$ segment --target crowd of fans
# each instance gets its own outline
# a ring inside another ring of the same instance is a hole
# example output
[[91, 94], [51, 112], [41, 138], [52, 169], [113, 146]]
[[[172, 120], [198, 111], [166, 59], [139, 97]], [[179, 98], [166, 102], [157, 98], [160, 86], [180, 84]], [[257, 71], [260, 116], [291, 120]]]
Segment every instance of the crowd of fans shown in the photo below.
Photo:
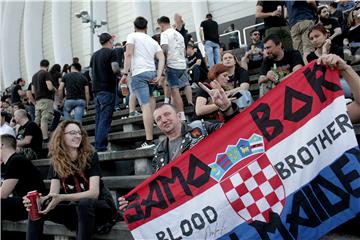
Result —
[[[112, 221], [116, 212], [107, 192], [100, 179], [100, 169], [97, 154], [108, 151], [108, 137], [114, 112], [129, 107], [129, 118], [142, 116], [147, 140], [138, 149], [155, 149], [154, 171], [158, 170], [197, 142], [189, 134], [194, 127], [202, 128], [204, 137], [221, 126], [225, 121], [252, 104], [257, 97], [250, 93], [249, 70], [259, 69], [258, 89], [261, 97], [266, 94], [287, 76], [312, 60], [319, 59], [325, 64], [339, 68], [343, 73], [342, 85], [346, 96], [354, 101], [347, 106], [353, 122], [360, 120], [360, 77], [347, 65], [360, 63], [360, 4], [351, 1], [331, 2], [327, 5], [319, 5], [317, 1], [257, 1], [255, 18], [263, 19], [265, 28], [264, 37], [261, 29], [253, 28], [250, 33], [250, 43], [241, 56], [232, 51], [222, 52], [217, 23], [209, 13], [200, 26], [200, 39], [205, 48], [205, 56], [187, 30], [180, 14], [175, 14], [173, 26], [168, 16], [159, 17], [155, 36], [147, 36], [148, 21], [143, 17], [137, 17], [134, 22], [134, 33], [128, 34], [126, 42], [114, 44], [114, 35], [105, 32], [98, 36], [102, 47], [92, 55], [89, 67], [83, 69], [78, 58], [74, 56], [72, 65], [65, 64], [62, 69], [58, 63], [51, 66], [46, 58], [40, 62], [39, 70], [33, 76], [27, 88], [25, 79], [19, 78], [5, 92], [1, 98], [1, 120], [0, 132], [2, 144], [1, 162], [5, 164], [4, 183], [1, 189], [1, 198], [7, 198], [13, 192], [14, 203], [4, 202], [5, 206], [18, 207], [23, 204], [21, 198], [36, 185], [39, 192], [44, 192], [42, 184], [36, 181], [38, 174], [34, 169], [35, 178], [33, 184], [26, 183], [26, 177], [34, 177], [12, 173], [15, 167], [33, 169], [32, 160], [46, 157], [43, 152], [43, 144], [47, 144], [51, 163], [49, 175], [51, 179], [50, 194], [41, 200], [52, 199], [43, 212], [47, 217], [40, 221], [30, 221], [28, 233], [31, 239], [37, 239], [41, 234], [44, 219], [48, 219], [64, 224], [71, 229], [77, 229], [78, 239], [89, 239], [94, 225], [103, 225]], [[92, 99], [95, 105], [95, 149], [90, 143], [81, 122]], [[156, 148], [153, 133], [154, 121], [166, 137]], [[157, 108], [155, 98], [159, 96], [159, 90], [164, 93], [164, 104]], [[185, 114], [186, 107], [194, 108], [195, 118], [187, 118]], [[239, 39], [234, 35], [231, 41], [232, 49], [239, 47]], [[27, 214], [20, 211], [12, 220], [25, 219]], [[94, 214], [100, 211], [102, 222], [95, 222]], [[127, 201], [123, 198], [119, 198], [121, 209], [125, 208]], [[141, 106], [141, 113], [136, 110], [136, 101]], [[25, 196], [24, 205], [29, 208], [29, 201]], [[225, 31], [230, 32], [236, 30], [233, 25]], [[186, 103], [181, 96], [181, 90], [186, 95]], [[62, 186], [64, 194], [59, 194]]]

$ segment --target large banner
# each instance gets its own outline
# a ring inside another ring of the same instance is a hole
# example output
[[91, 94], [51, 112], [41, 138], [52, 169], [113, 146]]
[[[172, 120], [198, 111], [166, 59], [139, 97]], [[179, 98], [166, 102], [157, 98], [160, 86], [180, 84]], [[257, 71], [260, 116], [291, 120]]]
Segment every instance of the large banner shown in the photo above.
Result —
[[347, 114], [343, 93], [340, 87], [338, 71], [329, 69], [312, 62], [291, 75], [274, 89], [216, 131], [155, 174], [125, 196], [130, 202], [125, 214], [125, 219], [135, 239], [179, 240], [184, 239], [227, 239], [231, 240], [260, 239], [317, 239], [338, 225], [354, 217], [360, 210], [360, 153], [352, 125]]

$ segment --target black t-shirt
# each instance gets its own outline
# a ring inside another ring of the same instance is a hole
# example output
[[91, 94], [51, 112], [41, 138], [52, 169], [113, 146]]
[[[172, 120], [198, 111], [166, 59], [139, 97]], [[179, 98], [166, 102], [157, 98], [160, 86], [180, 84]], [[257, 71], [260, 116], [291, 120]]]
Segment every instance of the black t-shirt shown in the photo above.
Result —
[[78, 72], [74, 72], [66, 74], [65, 74], [62, 80], [62, 82], [64, 82], [66, 90], [66, 99], [85, 99], [85, 86], [88, 86], [89, 84], [85, 76], [82, 74]]
[[36, 190], [41, 193], [45, 194], [45, 186], [40, 174], [39, 170], [30, 162], [32, 161], [27, 160], [20, 154], [14, 153], [7, 161], [4, 167], [4, 180], [9, 179], [18, 179], [18, 182], [15, 187], [13, 191], [13, 195], [16, 196], [23, 197], [30, 191]]
[[92, 73], [93, 92], [105, 91], [115, 93], [116, 85], [117, 84], [116, 77], [112, 70], [111, 63], [114, 62], [118, 62], [117, 54], [114, 50], [107, 48], [101, 48], [93, 54], [90, 61], [90, 65]]
[[329, 35], [333, 35], [334, 34], [334, 30], [339, 27], [340, 27], [339, 23], [335, 18], [331, 18], [332, 17], [328, 18], [321, 18], [321, 21], [326, 30], [331, 34]]
[[278, 17], [279, 16], [272, 16], [265, 18], [264, 19], [264, 25], [265, 29], [273, 27], [276, 27], [287, 26], [287, 23], [284, 17], [283, 16], [283, 10], [285, 3], [284, 1], [258, 1], [257, 4], [258, 6], [262, 6], [263, 8], [262, 12], [265, 13], [267, 13], [272, 12], [277, 10], [277, 6], [282, 6], [282, 16]]
[[359, 43], [360, 41], [360, 25], [354, 28], [351, 28], [348, 33], [348, 39], [350, 43], [355, 42]]
[[52, 80], [53, 84], [55, 87], [56, 88], [58, 89], [59, 85], [59, 78], [62, 78], [62, 74], [59, 72], [54, 72], [49, 74], [52, 76]]
[[[28, 91], [32, 92], [32, 81], [28, 86], [27, 91]], [[28, 104], [32, 106], [35, 106], [31, 103], [33, 102], [28, 101]], [[34, 94], [31, 93], [34, 99], [35, 99], [35, 98]]]
[[45, 99], [53, 99], [53, 92], [48, 90], [46, 83], [46, 81], [51, 81], [52, 83], [52, 78], [49, 72], [42, 70], [41, 70], [34, 74], [32, 78], [32, 83], [35, 89], [35, 98], [36, 100]]
[[234, 88], [238, 87], [243, 83], [249, 83], [249, 75], [248, 71], [241, 67], [236, 67], [235, 70], [234, 74], [231, 76], [229, 76], [229, 82], [232, 83]]
[[304, 63], [301, 55], [299, 51], [295, 50], [290, 50], [292, 51], [284, 51], [284, 57], [279, 61], [275, 61], [274, 59], [266, 57], [263, 61], [260, 72], [260, 75], [266, 75], [268, 71], [272, 70], [275, 62], [277, 69], [277, 70], [281, 77], [282, 78], [284, 77], [293, 71], [293, 67], [300, 64], [300, 65], [304, 65]]
[[207, 19], [209, 20], [206, 20], [201, 23], [201, 27], [203, 28], [205, 42], [207, 40], [217, 43], [220, 43], [219, 38], [218, 27], [218, 23], [215, 21], [211, 20]]
[[[87, 166], [85, 170], [69, 176], [61, 178], [58, 175], [54, 170], [53, 166], [51, 165], [49, 169], [48, 176], [49, 179], [59, 179], [61, 183], [63, 193], [69, 194], [74, 193], [83, 192], [89, 190], [90, 178], [90, 177], [94, 176], [98, 176], [101, 177], [101, 174], [99, 162], [97, 153], [94, 153], [91, 157], [89, 166]], [[100, 190], [103, 186], [103, 183], [100, 179]]]
[[113, 49], [115, 50], [117, 54], [117, 58], [120, 68], [123, 68], [124, 66], [124, 49], [120, 47], [118, 48]]
[[16, 103], [21, 102], [21, 99], [19, 94], [18, 93], [19, 90], [22, 90], [22, 87], [20, 85], [16, 85], [13, 90], [11, 97], [11, 100], [12, 104]]
[[[331, 54], [335, 54], [341, 57], [342, 58], [344, 58], [343, 49], [344, 48], [337, 46], [339, 45], [332, 44], [330, 48], [330, 52]], [[315, 51], [313, 51], [309, 53], [306, 57], [308, 62], [310, 62], [316, 59], [318, 59], [318, 57], [315, 53]]]
[[42, 148], [42, 143], [43, 139], [41, 130], [39, 126], [36, 123], [29, 120], [25, 125], [19, 127], [17, 136], [17, 140], [22, 140], [27, 136], [32, 136], [32, 138], [30, 144], [23, 146], [23, 148], [31, 148], [36, 152], [38, 156], [41, 156]]
[[[329, 17], [331, 18], [321, 18], [321, 22], [327, 31], [329, 32], [330, 36], [334, 34], [336, 28], [341, 28], [341, 27], [337, 19], [333, 18]], [[342, 46], [342, 42], [343, 38], [342, 35], [339, 35], [333, 39], [332, 42], [340, 46], [341, 44]]]
[[199, 58], [201, 61], [200, 67], [206, 72], [207, 72], [207, 67], [205, 63], [204, 58], [201, 53], [200, 50], [198, 50], [191, 56], [189, 56], [187, 57], [188, 61], [188, 66], [189, 68], [193, 66]]

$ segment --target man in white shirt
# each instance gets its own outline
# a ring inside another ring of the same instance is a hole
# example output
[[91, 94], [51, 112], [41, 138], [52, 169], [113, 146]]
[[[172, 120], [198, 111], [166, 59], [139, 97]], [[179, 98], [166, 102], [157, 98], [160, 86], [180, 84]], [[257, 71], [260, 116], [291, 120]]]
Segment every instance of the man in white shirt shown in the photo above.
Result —
[[[151, 148], [155, 147], [153, 140], [153, 116], [152, 114], [155, 108], [155, 100], [152, 95], [153, 89], [160, 79], [164, 68], [165, 60], [162, 50], [156, 41], [146, 34], [147, 30], [147, 20], [142, 16], [136, 18], [134, 22], [135, 32], [128, 35], [127, 39], [123, 75], [120, 83], [126, 83], [131, 67], [131, 89], [135, 94], [141, 107], [143, 114], [143, 120], [146, 136], [146, 141], [142, 144], [140, 148]], [[154, 62], [155, 57], [158, 61], [158, 67], [156, 72], [155, 61]]]
[[181, 120], [186, 120], [185, 118], [183, 102], [180, 94], [179, 89], [185, 87], [185, 92], [187, 95], [191, 94], [191, 88], [189, 82], [189, 78], [186, 71], [186, 53], [184, 39], [182, 35], [177, 31], [171, 27], [169, 17], [163, 16], [158, 19], [158, 23], [162, 32], [160, 38], [160, 44], [163, 51], [166, 59], [167, 75], [167, 81], [171, 91], [172, 102], [181, 115]]

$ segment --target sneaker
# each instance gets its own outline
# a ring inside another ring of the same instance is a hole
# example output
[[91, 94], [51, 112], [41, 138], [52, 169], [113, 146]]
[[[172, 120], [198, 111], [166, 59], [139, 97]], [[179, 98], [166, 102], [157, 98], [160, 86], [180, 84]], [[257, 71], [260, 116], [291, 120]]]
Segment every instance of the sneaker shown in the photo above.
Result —
[[115, 106], [115, 111], [118, 112], [122, 109], [118, 106], [116, 108]]
[[142, 114], [135, 110], [135, 111], [129, 113], [129, 118], [135, 117], [142, 116]]
[[142, 149], [147, 149], [154, 148], [157, 146], [153, 143], [149, 144], [145, 141], [138, 149], [137, 147], [137, 150]]

